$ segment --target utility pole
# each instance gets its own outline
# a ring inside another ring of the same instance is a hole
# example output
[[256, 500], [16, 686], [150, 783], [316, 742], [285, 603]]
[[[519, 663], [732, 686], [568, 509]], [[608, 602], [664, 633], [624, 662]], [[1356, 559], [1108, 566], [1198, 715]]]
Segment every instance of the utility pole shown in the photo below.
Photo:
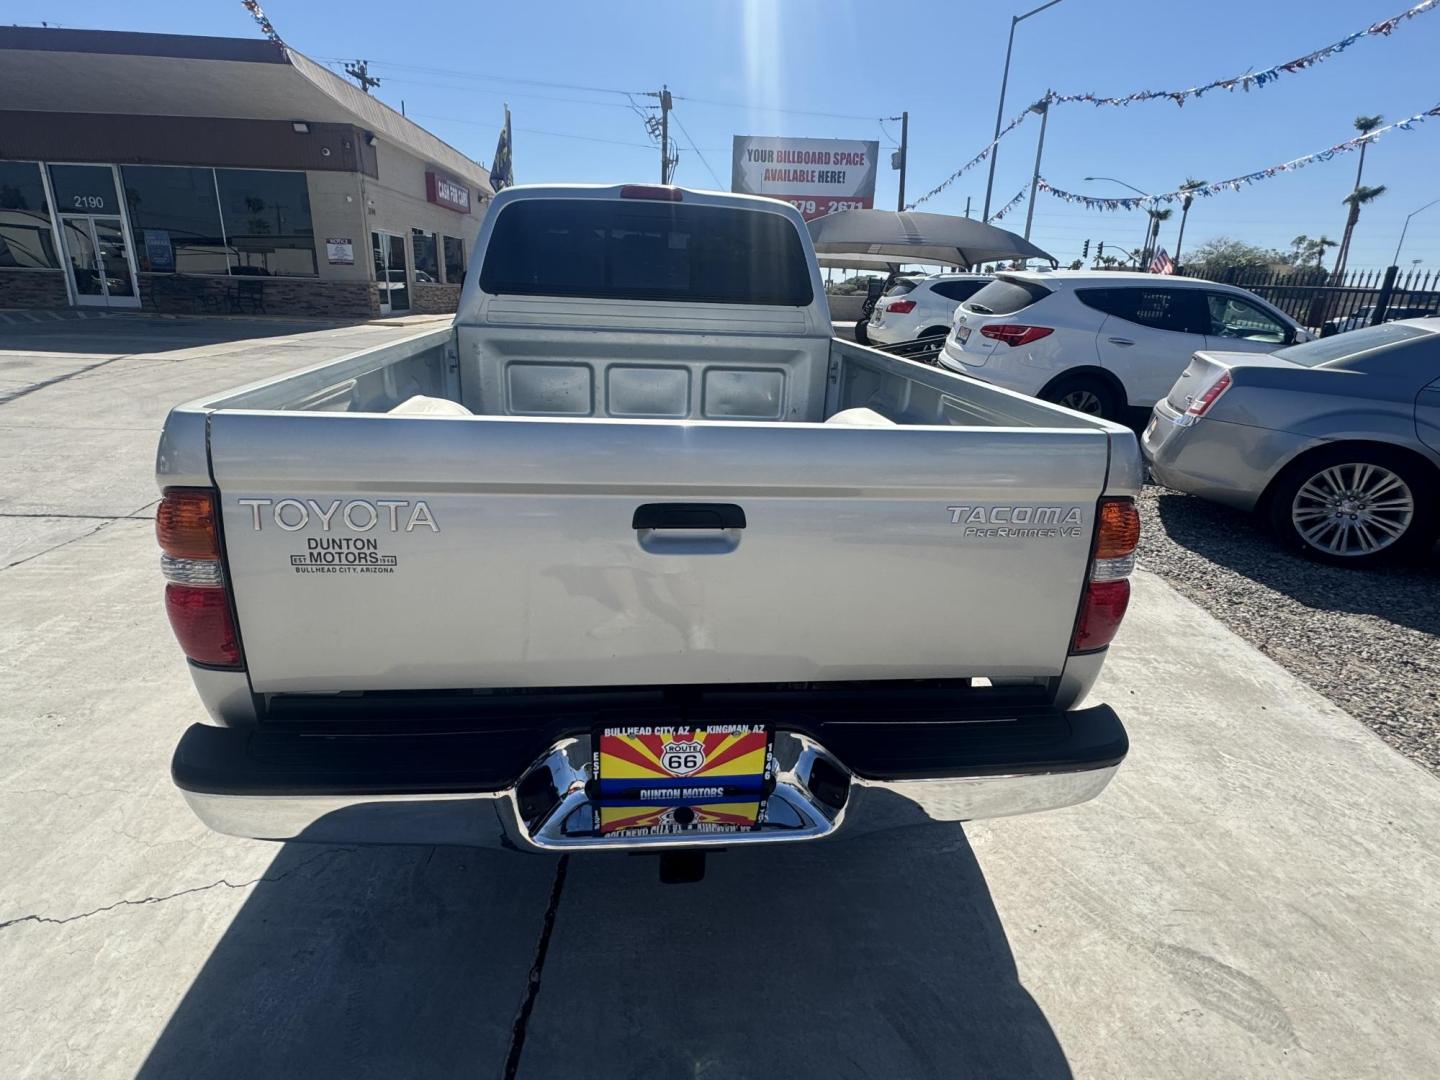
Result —
[[668, 121], [668, 114], [672, 107], [672, 97], [667, 86], [662, 86], [660, 97], [661, 119], [660, 147], [661, 183], [666, 184], [670, 183], [672, 162], [669, 156]]
[[[905, 195], [908, 155], [908, 111], [903, 111], [900, 119], [902, 126], [899, 154], [899, 186], [897, 202], [897, 211], [905, 211]], [[897, 118], [891, 117], [892, 121]]]
[[381, 79], [368, 75], [368, 61], [361, 59], [345, 65], [345, 73], [355, 79], [363, 91], [368, 95], [371, 88], [380, 85]]
[[964, 216], [968, 219], [971, 215], [971, 196], [967, 196], [966, 206]]
[[1028, 202], [1024, 238], [1029, 241], [1039, 178], [1042, 154], [1048, 120], [1048, 111], [1050, 100], [1050, 93], [1047, 89], [1047, 96], [1031, 108], [1041, 113], [1042, 119], [1038, 140], [1034, 167]]

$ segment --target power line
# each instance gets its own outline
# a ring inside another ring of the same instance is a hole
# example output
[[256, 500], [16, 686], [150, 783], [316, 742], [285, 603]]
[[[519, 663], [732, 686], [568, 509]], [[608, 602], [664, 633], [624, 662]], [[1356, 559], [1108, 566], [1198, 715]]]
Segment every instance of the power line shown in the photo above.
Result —
[[725, 186], [695, 142], [676, 113], [672, 110], [671, 114], [687, 141], [715, 182], [717, 190], [724, 190]]
[[[514, 83], [587, 92], [616, 94], [623, 96], [634, 92], [611, 87], [598, 87], [508, 76], [490, 75], [469, 71], [441, 68], [428, 65], [418, 65], [386, 60], [373, 60], [372, 63], [409, 70], [433, 73], [483, 81], [498, 82], [506, 84]], [[317, 57], [317, 59], [343, 61], [345, 58], [329, 57]]]
[[686, 101], [690, 103], [718, 107], [758, 111], [827, 117], [829, 118], [874, 121], [879, 119], [872, 115], [844, 114], [832, 112], [791, 108], [686, 96], [674, 95], [675, 100]]
[[434, 81], [386, 76], [386, 83], [462, 90], [468, 93], [480, 93], [508, 99], [528, 99], [587, 105], [596, 107], [613, 108], [628, 108], [625, 103], [566, 97], [561, 96], [508, 91], [499, 89], [479, 88]]
[[[580, 140], [648, 150], [654, 149], [648, 144], [642, 144], [593, 136], [536, 129], [518, 127], [513, 129], [523, 133]], [[492, 126], [492, 122], [443, 116], [435, 114], [413, 113], [412, 117], [469, 125], [485, 127]]]

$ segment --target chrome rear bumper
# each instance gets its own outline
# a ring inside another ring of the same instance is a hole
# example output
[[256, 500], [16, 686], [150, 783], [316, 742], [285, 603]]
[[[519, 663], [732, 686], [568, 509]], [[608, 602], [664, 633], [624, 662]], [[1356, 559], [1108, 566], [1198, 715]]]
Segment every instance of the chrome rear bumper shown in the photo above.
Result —
[[[752, 831], [701, 832], [600, 835], [595, 828], [595, 805], [585, 791], [592, 757], [589, 736], [562, 739], [511, 784], [489, 791], [298, 793], [275, 790], [248, 794], [187, 763], [184, 740], [176, 753], [174, 776], [192, 810], [212, 829], [226, 834], [270, 840], [333, 843], [425, 844], [491, 847], [536, 852], [673, 849], [795, 842], [866, 833], [931, 821], [962, 821], [1050, 810], [1080, 803], [1099, 796], [1117, 770], [1127, 748], [1123, 729], [1111, 710], [1103, 706], [1064, 715], [1107, 727], [1104, 738], [1089, 740], [1091, 759], [1019, 765], [1014, 772], [991, 764], [971, 775], [881, 780], [858, 775], [812, 738], [795, 732], [775, 732], [776, 786], [765, 802], [764, 823]], [[199, 742], [243, 733], [198, 726], [186, 736]]]

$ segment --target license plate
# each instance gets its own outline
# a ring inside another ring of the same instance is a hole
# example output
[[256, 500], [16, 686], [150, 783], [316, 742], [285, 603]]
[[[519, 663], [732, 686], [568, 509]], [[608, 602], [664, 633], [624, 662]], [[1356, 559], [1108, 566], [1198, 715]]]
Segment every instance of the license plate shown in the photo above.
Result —
[[956, 339], [962, 345], [967, 343], [972, 329], [962, 323], [956, 330]]
[[770, 732], [762, 725], [714, 724], [701, 726], [663, 725], [601, 728], [596, 737], [592, 763], [597, 792], [601, 800], [674, 804], [678, 801], [695, 802], [768, 792], [772, 773]]
[[771, 733], [763, 725], [715, 724], [698, 726], [662, 725], [603, 728], [595, 734], [592, 767], [594, 782], [594, 830], [601, 835], [624, 836], [753, 831], [763, 825], [766, 799], [772, 785], [773, 767]]

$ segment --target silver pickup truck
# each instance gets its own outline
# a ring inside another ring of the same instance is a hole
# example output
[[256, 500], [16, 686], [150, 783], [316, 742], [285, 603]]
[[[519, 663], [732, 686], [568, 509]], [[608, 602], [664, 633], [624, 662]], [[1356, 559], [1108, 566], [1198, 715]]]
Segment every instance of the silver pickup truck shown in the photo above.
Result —
[[779, 202], [660, 186], [511, 188], [493, 200], [453, 325], [173, 409], [159, 441], [159, 534], [169, 616], [211, 720], [188, 728], [174, 753], [173, 778], [198, 816], [219, 832], [273, 840], [490, 845], [530, 851], [673, 850], [819, 839], [927, 819], [964, 820], [1062, 807], [1097, 796], [1127, 753], [1126, 731], [1107, 705], [1080, 709], [1128, 603], [1142, 467], [1133, 434], [1122, 427], [834, 338], [816, 260], [800, 215]]

